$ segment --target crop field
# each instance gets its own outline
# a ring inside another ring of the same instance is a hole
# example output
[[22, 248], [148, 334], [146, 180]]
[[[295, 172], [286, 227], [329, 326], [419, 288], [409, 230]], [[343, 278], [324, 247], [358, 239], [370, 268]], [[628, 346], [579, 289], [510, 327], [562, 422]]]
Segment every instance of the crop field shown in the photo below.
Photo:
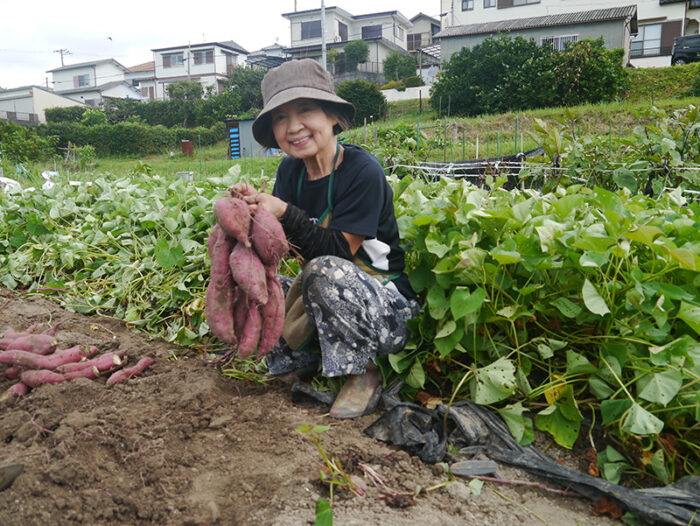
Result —
[[[465, 399], [496, 409], [520, 444], [531, 444], [538, 429], [563, 448], [572, 448], [578, 439], [596, 441], [599, 475], [610, 481], [644, 485], [668, 484], [684, 476], [700, 474], [700, 120], [696, 105], [675, 103], [672, 107], [638, 108], [638, 114], [621, 122], [607, 114], [595, 124], [584, 108], [562, 111], [555, 120], [539, 112], [520, 117], [518, 131], [499, 132], [507, 121], [485, 120], [478, 133], [473, 120], [445, 125], [445, 119], [426, 119], [422, 133], [411, 115], [347, 132], [346, 141], [365, 144], [384, 164], [392, 188], [411, 284], [425, 302], [420, 316], [411, 322], [412, 337], [405, 350], [380, 362], [385, 378], [404, 380], [403, 396], [414, 401], [431, 395], [449, 403]], [[60, 162], [27, 167], [14, 173], [5, 165], [5, 176], [16, 178], [21, 186], [0, 190], [0, 285], [30, 295], [40, 295], [78, 313], [103, 315], [127, 321], [129, 326], [205, 356], [218, 348], [204, 317], [204, 296], [209, 276], [207, 237], [214, 223], [213, 204], [233, 183], [244, 180], [271, 189], [279, 158], [227, 160], [224, 147], [212, 145], [188, 158], [177, 152], [139, 160], [97, 159], [95, 166], [68, 171]], [[488, 163], [476, 178], [436, 177], [420, 164], [429, 161], [457, 161], [476, 157], [476, 133], [482, 158], [542, 147], [543, 152], [515, 170]], [[234, 361], [226, 366], [229, 375], [256, 381], [264, 371], [249, 362]], [[45, 189], [42, 171], [58, 172]], [[288, 261], [282, 271], [293, 273], [294, 261]]]

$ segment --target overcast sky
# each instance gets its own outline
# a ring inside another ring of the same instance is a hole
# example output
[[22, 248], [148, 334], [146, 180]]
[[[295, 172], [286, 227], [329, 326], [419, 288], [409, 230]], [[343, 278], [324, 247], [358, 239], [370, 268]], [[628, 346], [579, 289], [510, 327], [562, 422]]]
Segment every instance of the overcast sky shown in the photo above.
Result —
[[[61, 56], [56, 50], [67, 49], [71, 53], [64, 56], [65, 65], [112, 57], [127, 67], [153, 60], [151, 49], [203, 42], [233, 40], [250, 52], [277, 42], [288, 47], [290, 40], [289, 22], [280, 14], [299, 10], [320, 8], [322, 0], [242, 0], [186, 2], [172, 2], [123, 0], [110, 3], [81, 0], [62, 1], [50, 0], [0, 0], [0, 88], [10, 88], [33, 84], [44, 85], [52, 76], [45, 71], [61, 66]], [[337, 6], [355, 15], [397, 10], [409, 19], [421, 12], [439, 19], [440, 0], [325, 0], [325, 7]]]

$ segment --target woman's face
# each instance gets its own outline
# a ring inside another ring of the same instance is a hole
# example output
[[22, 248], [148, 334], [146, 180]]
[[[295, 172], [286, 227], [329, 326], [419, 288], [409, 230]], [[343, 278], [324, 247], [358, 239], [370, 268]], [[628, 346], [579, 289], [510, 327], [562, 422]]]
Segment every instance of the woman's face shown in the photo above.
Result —
[[330, 153], [331, 157], [334, 153], [336, 143], [333, 128], [338, 122], [335, 118], [327, 114], [316, 101], [306, 99], [298, 99], [285, 104], [271, 112], [271, 120], [274, 136], [280, 148], [287, 154], [295, 158], [304, 159]]

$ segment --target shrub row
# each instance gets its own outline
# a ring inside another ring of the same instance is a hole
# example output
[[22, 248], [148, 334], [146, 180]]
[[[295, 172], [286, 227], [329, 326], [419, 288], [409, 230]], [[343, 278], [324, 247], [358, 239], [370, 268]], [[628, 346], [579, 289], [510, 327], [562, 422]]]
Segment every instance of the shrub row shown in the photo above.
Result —
[[627, 74], [622, 64], [622, 49], [609, 50], [605, 48], [602, 38], [595, 40], [583, 40], [570, 45], [563, 51], [559, 52], [522, 37], [511, 38], [505, 35], [488, 38], [473, 48], [463, 48], [441, 67], [440, 81], [431, 90], [432, 105], [436, 110], [450, 106], [452, 113], [471, 116], [479, 114], [531, 109], [543, 107], [567, 106], [611, 101], [622, 94], [627, 82]]
[[77, 146], [92, 145], [99, 156], [114, 155], [146, 155], [179, 148], [181, 140], [191, 140], [197, 145], [200, 138], [202, 146], [213, 144], [223, 139], [225, 135], [225, 127], [223, 122], [209, 128], [167, 128], [163, 126], [152, 126], [136, 123], [125, 122], [92, 126], [88, 126], [73, 122], [54, 122], [40, 128], [44, 135], [58, 137], [58, 147], [66, 147], [69, 142]]

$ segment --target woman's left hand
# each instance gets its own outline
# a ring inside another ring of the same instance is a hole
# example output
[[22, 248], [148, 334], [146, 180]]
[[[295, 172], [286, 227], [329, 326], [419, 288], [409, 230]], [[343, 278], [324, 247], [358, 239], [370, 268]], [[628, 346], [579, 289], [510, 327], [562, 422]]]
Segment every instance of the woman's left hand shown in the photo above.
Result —
[[229, 194], [239, 198], [248, 203], [251, 213], [255, 214], [260, 206], [269, 212], [279, 218], [284, 214], [287, 208], [287, 203], [280, 199], [264, 192], [260, 192], [254, 187], [247, 183], [237, 183], [228, 189]]

